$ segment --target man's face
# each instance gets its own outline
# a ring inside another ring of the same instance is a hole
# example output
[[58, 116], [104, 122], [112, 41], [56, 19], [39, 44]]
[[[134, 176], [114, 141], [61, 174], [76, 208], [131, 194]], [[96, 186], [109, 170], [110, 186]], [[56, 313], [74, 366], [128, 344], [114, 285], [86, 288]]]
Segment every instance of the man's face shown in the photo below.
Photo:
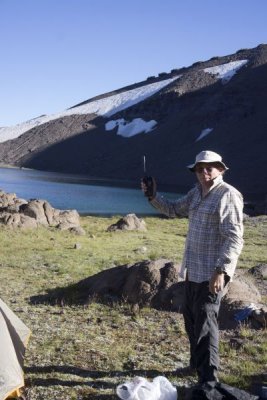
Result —
[[223, 173], [224, 169], [223, 168], [220, 164], [212, 163], [198, 163], [195, 168], [195, 172], [198, 180], [201, 185], [208, 187], [212, 186], [213, 182], [214, 179]]

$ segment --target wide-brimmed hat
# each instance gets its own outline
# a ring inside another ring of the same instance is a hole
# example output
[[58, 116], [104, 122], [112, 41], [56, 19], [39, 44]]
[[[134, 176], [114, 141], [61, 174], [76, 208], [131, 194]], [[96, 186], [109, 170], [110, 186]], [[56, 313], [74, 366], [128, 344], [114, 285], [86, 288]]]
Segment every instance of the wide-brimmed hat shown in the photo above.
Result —
[[227, 170], [229, 169], [224, 163], [222, 160], [222, 157], [218, 154], [212, 151], [206, 150], [207, 151], [202, 151], [198, 154], [197, 155], [194, 164], [188, 165], [187, 168], [188, 168], [192, 171], [194, 171], [196, 164], [201, 163], [220, 163], [225, 170]]

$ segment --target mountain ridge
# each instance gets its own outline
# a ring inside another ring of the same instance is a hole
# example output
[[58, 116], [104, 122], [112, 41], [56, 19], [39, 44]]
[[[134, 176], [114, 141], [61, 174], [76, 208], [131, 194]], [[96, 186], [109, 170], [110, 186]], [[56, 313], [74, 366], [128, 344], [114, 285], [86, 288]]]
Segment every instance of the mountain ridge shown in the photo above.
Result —
[[[28, 168], [80, 174], [102, 178], [132, 181], [134, 186], [138, 186], [143, 173], [142, 156], [146, 154], [149, 173], [156, 176], [160, 188], [166, 186], [188, 190], [195, 182], [194, 174], [187, 171], [186, 166], [194, 161], [195, 155], [204, 148], [219, 152], [230, 167], [224, 179], [245, 194], [245, 199], [266, 199], [267, 168], [265, 159], [267, 115], [265, 111], [267, 104], [267, 45], [262, 44], [253, 49], [242, 49], [233, 54], [195, 63], [191, 66], [172, 70], [170, 73], [160, 73], [158, 77], [149, 77], [144, 81], [86, 100], [69, 108], [74, 113], [30, 129], [17, 138], [0, 143], [0, 162]], [[119, 121], [114, 126], [126, 127], [138, 118], [147, 121], [155, 120], [157, 124], [151, 132], [138, 134], [131, 137], [122, 137], [117, 134], [117, 127], [107, 133], [106, 124], [111, 118], [95, 114], [74, 114], [80, 106], [85, 106], [98, 100], [111, 98], [122, 93], [176, 77], [176, 79], [152, 95], [139, 102], [112, 114], [112, 120]], [[215, 74], [205, 72], [204, 69], [241, 61], [247, 59], [247, 64], [243, 66], [225, 83]], [[210, 131], [198, 139], [205, 130]]]

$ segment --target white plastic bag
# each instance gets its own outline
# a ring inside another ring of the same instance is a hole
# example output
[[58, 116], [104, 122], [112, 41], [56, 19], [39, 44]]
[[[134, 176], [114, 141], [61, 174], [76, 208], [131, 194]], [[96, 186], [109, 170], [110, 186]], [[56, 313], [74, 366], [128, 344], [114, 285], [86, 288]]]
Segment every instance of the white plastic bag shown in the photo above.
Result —
[[123, 400], [177, 400], [177, 393], [176, 389], [168, 380], [168, 379], [162, 376], [158, 376], [151, 382], [146, 379], [142, 377], [135, 377], [132, 381], [128, 381], [118, 386], [116, 392], [119, 398]]
[[177, 400], [177, 391], [176, 389], [166, 377], [162, 376], [157, 376], [159, 377], [154, 378], [153, 383], [157, 385], [158, 385], [160, 393], [160, 398], [159, 396], [158, 400]]
[[158, 389], [156, 385], [142, 377], [135, 377], [132, 381], [128, 381], [123, 384], [118, 386], [116, 392], [120, 399], [125, 400], [154, 400], [159, 398], [159, 394], [157, 393]]

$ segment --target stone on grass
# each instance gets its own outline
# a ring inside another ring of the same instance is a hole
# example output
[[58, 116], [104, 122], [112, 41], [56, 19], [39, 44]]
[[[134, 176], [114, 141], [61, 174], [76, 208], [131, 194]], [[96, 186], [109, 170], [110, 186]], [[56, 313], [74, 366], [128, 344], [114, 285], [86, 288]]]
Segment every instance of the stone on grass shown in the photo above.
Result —
[[267, 264], [259, 264], [259, 265], [253, 267], [247, 271], [257, 278], [267, 279]]
[[110, 225], [106, 230], [110, 232], [118, 230], [129, 231], [137, 230], [138, 231], [146, 231], [146, 225], [144, 220], [143, 219], [139, 219], [135, 214], [129, 214], [118, 220], [115, 224]]
[[16, 213], [10, 214], [12, 213], [7, 213], [3, 212], [5, 213], [0, 213], [0, 223], [5, 225], [11, 228], [19, 228], [28, 229], [37, 228], [38, 224], [36, 220], [28, 216], [22, 214]]
[[79, 215], [76, 210], [66, 210], [62, 211], [54, 208], [46, 200], [36, 199], [32, 199], [27, 202], [26, 200], [17, 198], [15, 194], [10, 194], [0, 191], [0, 223], [1, 223], [11, 228], [35, 228], [40, 225], [45, 226], [52, 226], [57, 227], [62, 230], [67, 230], [78, 235], [84, 235], [85, 231], [80, 227]]
[[[127, 264], [107, 269], [78, 283], [76, 287], [79, 293], [79, 297], [81, 301], [88, 302], [92, 299], [98, 298], [104, 301], [118, 301], [123, 300], [132, 305], [136, 304], [140, 307], [147, 306], [162, 310], [181, 312], [183, 303], [184, 282], [179, 276], [180, 265], [165, 259], [149, 260], [138, 262], [132, 265]], [[252, 303], [256, 303], [261, 311], [261, 295], [254, 283], [253, 279], [249, 275], [237, 272], [233, 281], [229, 284], [227, 292], [222, 301], [221, 308], [219, 315], [220, 329], [235, 329], [239, 324], [234, 317], [236, 313]], [[266, 317], [266, 313], [260, 311], [255, 314], [259, 322], [254, 326], [258, 328], [262, 327]], [[252, 318], [253, 314], [249, 317]]]

